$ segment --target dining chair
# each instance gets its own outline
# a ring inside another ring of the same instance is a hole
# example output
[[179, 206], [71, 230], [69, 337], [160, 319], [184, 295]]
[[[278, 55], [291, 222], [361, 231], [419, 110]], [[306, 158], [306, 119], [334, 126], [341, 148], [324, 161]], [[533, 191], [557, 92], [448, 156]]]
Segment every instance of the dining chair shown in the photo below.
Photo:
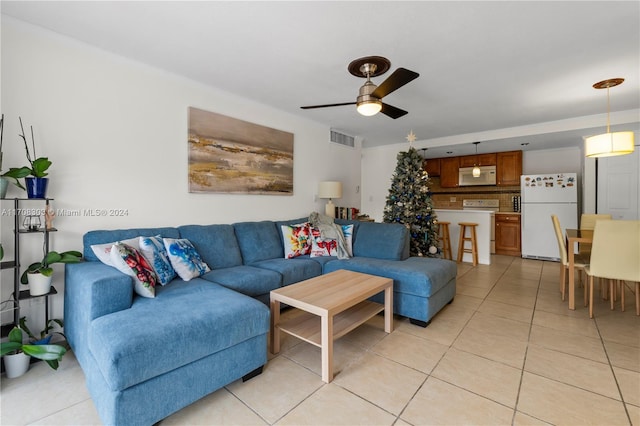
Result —
[[[581, 230], [593, 230], [595, 226], [595, 222], [598, 220], [611, 220], [612, 218], [611, 214], [594, 214], [582, 213], [580, 220], [580, 226], [579, 224]], [[579, 252], [587, 257], [591, 249], [591, 243], [579, 243]]]
[[[560, 289], [563, 302], [565, 299], [565, 295], [567, 284], [567, 274], [569, 266], [567, 248], [564, 236], [563, 235], [558, 217], [555, 215], [551, 215], [551, 217], [558, 245], [560, 261]], [[589, 260], [580, 254], [576, 254], [574, 258], [574, 268], [579, 271], [580, 282], [582, 282], [582, 276], [585, 267]], [[587, 295], [586, 286], [584, 286], [584, 295], [585, 307], [587, 302]]]
[[[609, 288], [611, 296], [612, 310], [613, 308], [613, 287], [617, 281], [640, 282], [640, 221], [616, 220], [597, 220], [594, 230], [591, 255], [589, 265], [586, 266], [585, 271], [589, 279], [588, 285], [589, 289], [589, 316], [593, 319], [593, 287], [594, 277], [609, 279]], [[636, 284], [636, 313], [640, 315], [638, 295], [638, 287]], [[624, 294], [622, 293], [621, 298], [624, 304]], [[620, 291], [624, 292], [624, 285]]]

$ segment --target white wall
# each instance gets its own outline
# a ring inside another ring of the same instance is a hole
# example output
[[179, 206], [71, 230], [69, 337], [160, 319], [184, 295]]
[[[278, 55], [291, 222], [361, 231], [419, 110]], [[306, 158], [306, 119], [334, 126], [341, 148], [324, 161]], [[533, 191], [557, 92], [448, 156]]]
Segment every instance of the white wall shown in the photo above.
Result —
[[[2, 111], [5, 116], [3, 169], [26, 164], [23, 146], [19, 138], [18, 116], [34, 127], [37, 154], [51, 159], [49, 197], [55, 198], [53, 208], [82, 212], [86, 209], [126, 209], [126, 216], [57, 216], [54, 224], [60, 231], [53, 236], [53, 250], [82, 249], [82, 235], [88, 230], [154, 226], [174, 226], [194, 223], [205, 224], [270, 219], [287, 219], [308, 216], [312, 210], [324, 211], [324, 200], [316, 200], [318, 182], [324, 180], [341, 180], [344, 184], [344, 198], [335, 201], [336, 205], [360, 207], [360, 144], [354, 149], [330, 143], [328, 127], [139, 63], [128, 60], [76, 41], [2, 15], [1, 86]], [[293, 196], [201, 194], [188, 194], [187, 171], [187, 110], [189, 105], [289, 132], [294, 133], [294, 191]], [[11, 218], [2, 216], [2, 240], [8, 260], [12, 257]], [[2, 275], [2, 300], [8, 298], [12, 276], [4, 271]], [[31, 251], [25, 246], [23, 265], [39, 257], [39, 247]], [[61, 316], [61, 296], [55, 296], [54, 315]], [[11, 187], [8, 197], [25, 197], [25, 193]], [[62, 277], [61, 272], [53, 283], [61, 291]]]
[[583, 155], [578, 147], [572, 147], [570, 148], [562, 148], [543, 150], [527, 151], [523, 152], [523, 174], [540, 174], [558, 172], [565, 172], [582, 174]]

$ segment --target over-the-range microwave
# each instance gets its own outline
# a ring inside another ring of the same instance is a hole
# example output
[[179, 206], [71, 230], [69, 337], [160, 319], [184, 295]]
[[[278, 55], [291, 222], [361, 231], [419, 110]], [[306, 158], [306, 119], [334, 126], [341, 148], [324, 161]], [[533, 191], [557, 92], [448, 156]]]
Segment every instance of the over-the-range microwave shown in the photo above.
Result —
[[496, 166], [480, 166], [480, 176], [474, 177], [472, 172], [474, 167], [467, 167], [459, 168], [459, 186], [466, 186], [489, 185], [496, 185]]

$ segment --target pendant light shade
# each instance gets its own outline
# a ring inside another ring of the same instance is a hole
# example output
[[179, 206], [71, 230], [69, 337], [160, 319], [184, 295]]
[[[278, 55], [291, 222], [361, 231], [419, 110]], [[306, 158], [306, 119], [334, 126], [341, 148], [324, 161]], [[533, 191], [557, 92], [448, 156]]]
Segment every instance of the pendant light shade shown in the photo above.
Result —
[[478, 144], [481, 142], [477, 141], [479, 142], [474, 142], [474, 144], [476, 148], [476, 155], [474, 163], [474, 166], [472, 170], [472, 175], [475, 179], [476, 178], [480, 177], [481, 173], [481, 171], [477, 164], [477, 150]]
[[607, 89], [607, 129], [606, 133], [588, 137], [585, 138], [585, 156], [593, 158], [615, 156], [629, 154], [634, 151], [634, 133], [630, 131], [616, 132], [610, 132], [610, 102], [609, 89], [622, 83], [625, 80], [622, 78], [616, 78], [599, 82], [592, 85], [596, 89]]
[[612, 133], [608, 132], [603, 134], [585, 138], [585, 152], [586, 157], [604, 157], [629, 154], [634, 151], [634, 133], [631, 131], [626, 131], [624, 132], [616, 132]]

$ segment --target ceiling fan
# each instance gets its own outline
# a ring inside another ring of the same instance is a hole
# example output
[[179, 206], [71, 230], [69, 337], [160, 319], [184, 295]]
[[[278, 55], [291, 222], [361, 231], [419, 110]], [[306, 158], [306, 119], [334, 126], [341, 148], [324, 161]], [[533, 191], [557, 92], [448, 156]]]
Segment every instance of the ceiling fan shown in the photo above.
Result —
[[389, 60], [383, 57], [377, 56], [369, 56], [354, 60], [349, 64], [348, 69], [351, 74], [357, 77], [368, 79], [360, 89], [356, 102], [352, 102], [307, 106], [302, 106], [301, 109], [309, 109], [351, 105], [357, 105], [357, 111], [361, 114], [367, 116], [371, 116], [380, 112], [394, 119], [400, 118], [409, 112], [382, 102], [382, 98], [417, 78], [420, 74], [404, 68], [398, 68], [384, 81], [377, 87], [369, 78], [381, 75], [388, 71], [391, 65]]

